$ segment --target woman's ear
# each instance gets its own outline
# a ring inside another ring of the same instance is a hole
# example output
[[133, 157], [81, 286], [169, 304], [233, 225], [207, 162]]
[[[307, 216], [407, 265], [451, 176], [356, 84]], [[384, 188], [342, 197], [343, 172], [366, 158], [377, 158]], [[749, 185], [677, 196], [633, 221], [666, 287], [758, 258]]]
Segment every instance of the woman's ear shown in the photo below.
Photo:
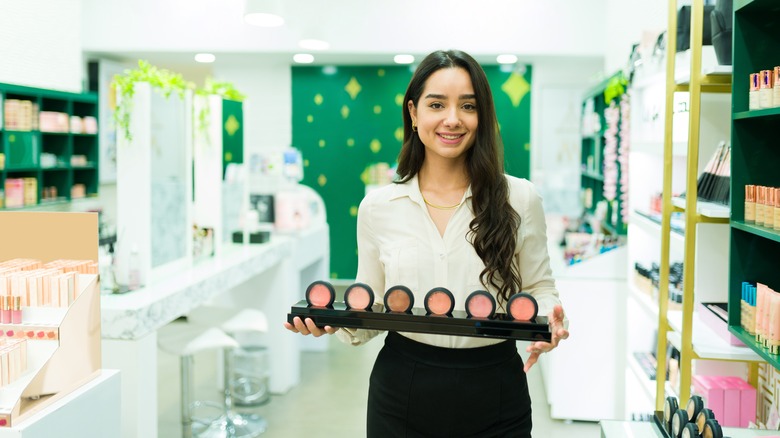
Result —
[[411, 119], [413, 125], [416, 125], [416, 120], [417, 116], [416, 112], [416, 108], [412, 100], [409, 100], [407, 104]]

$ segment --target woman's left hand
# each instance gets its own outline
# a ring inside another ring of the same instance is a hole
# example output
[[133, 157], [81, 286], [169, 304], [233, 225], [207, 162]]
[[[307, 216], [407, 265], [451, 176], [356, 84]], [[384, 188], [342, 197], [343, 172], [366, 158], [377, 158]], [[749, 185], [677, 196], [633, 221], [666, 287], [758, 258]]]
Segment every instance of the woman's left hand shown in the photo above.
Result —
[[531, 353], [525, 363], [524, 370], [527, 373], [536, 362], [541, 354], [552, 350], [557, 347], [560, 341], [569, 337], [569, 332], [564, 327], [564, 312], [561, 305], [556, 305], [553, 310], [548, 316], [550, 329], [552, 336], [551, 342], [532, 342], [526, 349], [527, 352]]

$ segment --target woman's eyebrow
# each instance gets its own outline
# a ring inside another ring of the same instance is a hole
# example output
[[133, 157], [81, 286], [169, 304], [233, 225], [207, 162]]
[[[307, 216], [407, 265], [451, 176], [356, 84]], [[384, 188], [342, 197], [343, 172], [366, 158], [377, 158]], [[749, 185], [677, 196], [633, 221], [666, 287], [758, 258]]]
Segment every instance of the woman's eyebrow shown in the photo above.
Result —
[[[425, 96], [426, 99], [430, 98], [435, 99], [445, 99], [446, 97], [445, 95], [439, 94], [435, 94], [431, 93]], [[463, 94], [458, 97], [462, 100], [475, 99], [477, 95], [473, 94]]]

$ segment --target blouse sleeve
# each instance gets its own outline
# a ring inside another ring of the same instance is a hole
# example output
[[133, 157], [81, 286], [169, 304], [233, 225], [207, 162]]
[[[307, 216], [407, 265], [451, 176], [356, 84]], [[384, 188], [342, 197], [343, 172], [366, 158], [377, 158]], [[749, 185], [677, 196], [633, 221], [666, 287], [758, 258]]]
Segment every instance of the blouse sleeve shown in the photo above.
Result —
[[[369, 285], [375, 291], [382, 291], [385, 283], [385, 275], [384, 268], [379, 258], [378, 242], [374, 230], [371, 225], [372, 208], [370, 197], [366, 197], [361, 203], [358, 211], [357, 224], [358, 265], [356, 281]], [[383, 331], [375, 330], [346, 328], [342, 328], [335, 333], [341, 341], [356, 346], [367, 342]]]
[[[517, 247], [516, 258], [521, 276], [523, 292], [529, 293], [534, 296], [539, 305], [538, 314], [545, 317], [551, 313], [555, 305], [561, 304], [552, 274], [547, 245], [546, 222], [542, 204], [542, 199], [534, 187], [529, 183], [524, 197], [525, 208], [520, 212], [522, 218], [518, 235], [519, 241]], [[564, 325], [568, 327], [568, 321], [564, 320]]]

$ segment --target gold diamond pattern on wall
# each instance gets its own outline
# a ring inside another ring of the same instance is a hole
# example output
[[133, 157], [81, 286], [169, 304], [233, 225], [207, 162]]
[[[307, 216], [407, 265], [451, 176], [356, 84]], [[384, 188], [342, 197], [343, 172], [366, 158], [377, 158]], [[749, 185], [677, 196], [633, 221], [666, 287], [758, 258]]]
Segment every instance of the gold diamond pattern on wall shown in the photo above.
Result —
[[318, 143], [318, 144], [320, 148], [324, 148], [326, 145], [326, 141], [324, 139], [320, 139]]
[[370, 148], [373, 153], [377, 153], [381, 151], [381, 146], [382, 148], [381, 142], [377, 139], [373, 139], [370, 143]]
[[395, 99], [395, 101], [396, 105], [401, 106], [403, 105], [404, 97], [404, 95], [402, 94], [396, 94]]
[[306, 159], [303, 161], [304, 167], [309, 167], [309, 163], [310, 164], [308, 159]]
[[228, 134], [231, 138], [240, 127], [240, 125], [238, 121], [235, 116], [231, 115], [230, 115], [226, 121], [224, 126], [225, 130]]
[[346, 142], [347, 146], [350, 147], [354, 147], [355, 143], [355, 142], [354, 138], [348, 138]]
[[350, 80], [345, 87], [345, 91], [349, 94], [353, 101], [355, 100], [362, 89], [362, 87], [353, 75]]
[[229, 151], [228, 151], [224, 153], [224, 159], [227, 163], [228, 162], [232, 161], [232, 153]]
[[350, 207], [350, 216], [355, 217], [357, 217], [358, 211], [358, 207], [353, 205], [353, 206]]
[[317, 180], [318, 183], [321, 187], [326, 185], [327, 181], [327, 177], [325, 175], [321, 174], [320, 174]]
[[343, 119], [347, 119], [349, 117], [350, 111], [349, 106], [348, 108], [345, 104], [341, 109], [340, 112]]
[[313, 115], [308, 115], [306, 119], [308, 123], [312, 123], [314, 122], [314, 118]]
[[404, 135], [403, 128], [401, 127], [399, 127], [395, 130], [394, 135], [397, 141], [402, 142], [403, 140], [403, 133]]
[[373, 108], [373, 110], [374, 114], [378, 115], [382, 113], [382, 109], [380, 105], [375, 105]]
[[380, 77], [384, 77], [386, 72], [385, 71], [384, 69], [378, 69], [377, 74]]
[[524, 147], [526, 151], [530, 151], [530, 143], [525, 143]]
[[525, 95], [530, 91], [530, 86], [523, 76], [515, 72], [513, 72], [506, 81], [502, 84], [501, 89], [510, 99], [514, 107], [519, 107], [520, 103]]
[[315, 95], [314, 100], [315, 104], [319, 106], [323, 104], [324, 99], [322, 95], [318, 93], [318, 94]]

